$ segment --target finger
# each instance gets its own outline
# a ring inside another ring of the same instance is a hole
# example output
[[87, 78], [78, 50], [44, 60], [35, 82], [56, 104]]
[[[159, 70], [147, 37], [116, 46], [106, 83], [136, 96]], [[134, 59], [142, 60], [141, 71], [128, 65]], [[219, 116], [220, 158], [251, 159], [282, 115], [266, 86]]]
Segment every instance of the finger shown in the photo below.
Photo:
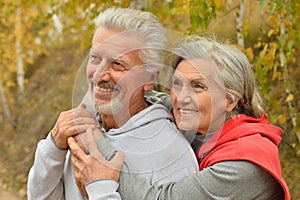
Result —
[[80, 108], [84, 108], [85, 109], [86, 108], [86, 104], [82, 102], [83, 103], [80, 103], [78, 107]]
[[115, 155], [111, 161], [109, 161], [112, 166], [116, 168], [114, 169], [120, 170], [124, 162], [125, 158], [125, 156], [122, 152], [118, 151], [117, 151]]
[[97, 144], [97, 140], [103, 138], [103, 136], [99, 129], [94, 127], [95, 126], [90, 126], [90, 128], [87, 128], [87, 131], [74, 136], [75, 139], [78, 145], [85, 151], [89, 150], [89, 152], [97, 152], [98, 150]]
[[95, 129], [93, 129], [93, 135], [96, 141], [100, 139], [103, 139], [104, 137], [101, 131], [100, 132], [100, 128], [99, 130], [98, 127]]
[[97, 127], [93, 124], [84, 124], [80, 125], [70, 126], [66, 128], [66, 133], [68, 137], [72, 136], [86, 132], [87, 129], [92, 126], [95, 127]]
[[71, 152], [74, 157], [80, 162], [85, 162], [87, 158], [87, 155], [85, 153], [76, 142], [74, 138], [73, 137], [69, 137], [67, 141]]
[[99, 126], [99, 122], [94, 118], [96, 117], [92, 117], [80, 116], [81, 117], [77, 117], [73, 119], [74, 126], [75, 125], [90, 124], [92, 124], [96, 126]]
[[106, 162], [105, 161], [107, 160], [104, 157], [99, 151], [97, 147], [96, 141], [94, 137], [93, 131], [98, 130], [96, 129], [95, 128], [92, 132], [92, 129], [90, 128], [87, 129], [87, 135], [86, 133], [87, 137], [86, 140], [87, 144], [86, 144], [88, 149], [93, 156], [100, 161]]
[[73, 165], [74, 169], [74, 172], [75, 178], [80, 170], [79, 167], [80, 167], [79, 162], [79, 161], [76, 156], [72, 155], [71, 156], [71, 161]]
[[93, 143], [93, 138], [92, 138], [93, 136], [90, 130], [90, 128], [87, 128], [87, 131], [79, 134], [73, 137], [75, 138], [77, 143], [86, 153], [86, 155], [88, 151], [89, 153], [93, 150], [90, 150], [94, 148], [92, 147]]
[[76, 117], [82, 115], [88, 116], [92, 116], [95, 117], [93, 113], [86, 109], [85, 106], [79, 106], [79, 107], [72, 109], [73, 115]]
[[86, 146], [82, 135], [86, 133], [80, 133], [82, 134], [78, 134], [73, 136], [76, 142], [80, 147], [81, 148], [86, 152], [87, 152], [87, 147]]

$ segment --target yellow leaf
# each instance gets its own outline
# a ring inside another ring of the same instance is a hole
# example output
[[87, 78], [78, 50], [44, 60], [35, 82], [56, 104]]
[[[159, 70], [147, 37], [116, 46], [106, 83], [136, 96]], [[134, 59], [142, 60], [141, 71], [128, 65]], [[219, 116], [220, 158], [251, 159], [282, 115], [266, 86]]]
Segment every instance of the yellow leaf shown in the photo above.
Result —
[[285, 102], [289, 102], [293, 100], [294, 98], [295, 97], [291, 94], [289, 94], [286, 99]]
[[277, 72], [274, 72], [272, 76], [272, 80], [274, 80], [279, 77], [280, 77], [281, 73], [280, 73], [276, 71]]
[[277, 117], [277, 121], [278, 120], [280, 124], [284, 124], [286, 121], [286, 115], [282, 114], [281, 114]]
[[263, 45], [262, 44], [261, 42], [257, 42], [254, 46], [255, 48], [259, 48]]
[[272, 15], [270, 18], [271, 22], [276, 26], [278, 26], [280, 22], [281, 21], [279, 21], [277, 16]]
[[218, 9], [224, 5], [225, 5], [226, 1], [224, 0], [216, 0], [214, 1], [217, 9]]
[[251, 62], [254, 58], [253, 48], [252, 50], [252, 48], [247, 48], [245, 51], [245, 53]]
[[267, 35], [269, 36], [267, 37], [271, 37], [274, 32], [274, 31], [275, 30], [271, 29], [269, 30]]

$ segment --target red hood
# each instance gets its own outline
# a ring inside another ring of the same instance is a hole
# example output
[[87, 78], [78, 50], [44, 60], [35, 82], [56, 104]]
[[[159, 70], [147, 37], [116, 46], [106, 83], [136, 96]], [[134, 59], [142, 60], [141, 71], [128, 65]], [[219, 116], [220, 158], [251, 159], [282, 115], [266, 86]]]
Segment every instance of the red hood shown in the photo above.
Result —
[[227, 142], [243, 137], [249, 136], [255, 134], [259, 134], [264, 137], [267, 138], [277, 146], [278, 146], [281, 141], [281, 135], [284, 131], [280, 128], [271, 124], [268, 120], [267, 116], [264, 113], [260, 118], [256, 118], [250, 117], [246, 115], [241, 114], [227, 121], [223, 126], [223, 127], [218, 130], [197, 152], [197, 157], [199, 158], [203, 157], [203, 153], [204, 154], [212, 149], [217, 147]]
[[281, 140], [281, 135], [284, 131], [278, 127], [271, 124], [268, 120], [266, 115], [262, 115], [261, 118], [255, 118], [244, 115], [240, 115], [227, 121], [222, 128], [215, 132], [213, 136], [197, 151], [197, 157], [200, 161], [199, 166], [200, 170], [210, 166], [216, 163], [231, 160], [246, 160], [259, 166], [271, 174], [281, 185], [284, 191], [286, 200], [290, 198], [288, 187], [282, 176], [278, 152], [278, 146]]

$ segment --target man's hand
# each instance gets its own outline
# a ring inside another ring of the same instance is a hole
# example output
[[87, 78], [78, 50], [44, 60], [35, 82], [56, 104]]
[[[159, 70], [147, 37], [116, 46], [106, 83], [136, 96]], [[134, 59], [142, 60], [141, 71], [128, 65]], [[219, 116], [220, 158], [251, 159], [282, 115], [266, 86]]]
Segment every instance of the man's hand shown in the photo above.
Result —
[[78, 186], [83, 195], [87, 195], [85, 188], [86, 184], [87, 184], [96, 180], [108, 179], [112, 179], [118, 181], [120, 173], [121, 168], [125, 158], [124, 154], [118, 151], [111, 161], [107, 161], [98, 150], [97, 147], [94, 136], [93, 131], [98, 130], [96, 129], [92, 130], [91, 128], [87, 129], [87, 134], [93, 137], [87, 137], [87, 145], [89, 153], [88, 155], [82, 150], [73, 137], [68, 137], [68, 144], [70, 148], [71, 154], [72, 152], [71, 159], [72, 163], [74, 167], [74, 175]]
[[88, 127], [94, 126], [95, 127], [99, 127], [99, 124], [95, 118], [95, 116], [87, 110], [85, 109], [86, 105], [82, 103], [77, 107], [68, 111], [62, 112], [59, 116], [53, 129], [52, 130], [52, 137], [57, 147], [62, 149], [66, 149], [68, 148], [67, 139], [70, 137], [75, 135], [86, 131]]

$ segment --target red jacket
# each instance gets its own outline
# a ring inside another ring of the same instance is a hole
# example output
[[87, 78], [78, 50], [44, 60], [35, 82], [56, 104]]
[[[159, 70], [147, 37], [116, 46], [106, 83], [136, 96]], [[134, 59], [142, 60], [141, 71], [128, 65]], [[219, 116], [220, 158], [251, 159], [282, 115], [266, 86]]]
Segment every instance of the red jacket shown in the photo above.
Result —
[[271, 174], [281, 185], [284, 191], [285, 199], [289, 200], [290, 198], [288, 187], [282, 176], [280, 162], [278, 152], [278, 146], [281, 140], [281, 134], [284, 132], [280, 128], [271, 124], [268, 120], [266, 115], [264, 115], [260, 118], [255, 118], [244, 115], [239, 115], [234, 118], [229, 120], [223, 125], [222, 129], [219, 129], [197, 152], [197, 157], [200, 161], [199, 166], [201, 170], [219, 162], [233, 160], [246, 160], [259, 166]]

